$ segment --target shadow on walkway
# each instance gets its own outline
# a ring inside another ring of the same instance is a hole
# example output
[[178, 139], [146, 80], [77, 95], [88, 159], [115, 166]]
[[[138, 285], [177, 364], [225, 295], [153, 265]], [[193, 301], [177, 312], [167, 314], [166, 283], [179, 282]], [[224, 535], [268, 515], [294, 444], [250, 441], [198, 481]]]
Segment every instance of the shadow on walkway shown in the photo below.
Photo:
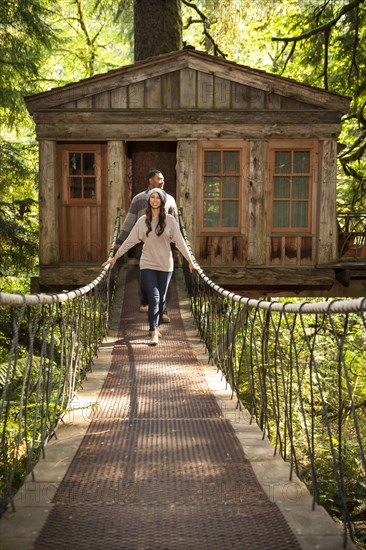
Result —
[[138, 312], [138, 286], [135, 269], [130, 269], [127, 277], [119, 333], [113, 350], [111, 366], [98, 399], [99, 406], [75, 456], [53, 499], [53, 507], [34, 547], [39, 550], [124, 549], [128, 550], [167, 549], [249, 549], [299, 549], [299, 545], [278, 508], [266, 495], [258, 481], [229, 420], [225, 419], [214, 395], [208, 387], [202, 367], [189, 343], [178, 308], [177, 290], [173, 279], [171, 287], [169, 309], [171, 324], [162, 326], [162, 339], [157, 347], [149, 346], [147, 316]]

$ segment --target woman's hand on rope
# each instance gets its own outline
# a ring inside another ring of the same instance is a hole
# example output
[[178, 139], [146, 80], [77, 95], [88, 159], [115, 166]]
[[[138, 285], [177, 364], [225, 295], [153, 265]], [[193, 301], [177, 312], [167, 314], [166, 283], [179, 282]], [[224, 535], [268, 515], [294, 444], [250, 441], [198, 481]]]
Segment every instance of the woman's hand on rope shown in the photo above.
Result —
[[109, 259], [102, 264], [102, 267], [108, 266], [108, 264], [111, 268], [111, 270], [114, 266], [117, 260], [118, 259], [116, 255], [113, 258]]
[[191, 273], [194, 271], [199, 271], [199, 268], [190, 261], [189, 264], [189, 269]]

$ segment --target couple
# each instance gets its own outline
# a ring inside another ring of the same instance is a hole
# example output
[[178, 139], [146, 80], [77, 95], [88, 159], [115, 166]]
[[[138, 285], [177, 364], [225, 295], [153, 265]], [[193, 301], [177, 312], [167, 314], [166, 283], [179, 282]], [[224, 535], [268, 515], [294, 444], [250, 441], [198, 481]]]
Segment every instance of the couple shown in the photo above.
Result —
[[144, 242], [140, 262], [140, 267], [142, 283], [147, 292], [148, 298], [148, 318], [152, 346], [158, 344], [160, 335], [159, 326], [162, 320], [163, 310], [169, 284], [173, 273], [174, 265], [171, 244], [173, 242], [188, 262], [190, 271], [197, 269], [193, 264], [189, 251], [183, 238], [176, 220], [172, 215], [166, 212], [166, 205], [167, 197], [165, 191], [159, 187], [155, 187], [147, 191], [147, 204], [146, 213], [138, 219], [128, 236], [119, 248], [113, 258], [105, 262], [103, 266], [109, 265], [113, 267], [118, 259], [137, 243]]

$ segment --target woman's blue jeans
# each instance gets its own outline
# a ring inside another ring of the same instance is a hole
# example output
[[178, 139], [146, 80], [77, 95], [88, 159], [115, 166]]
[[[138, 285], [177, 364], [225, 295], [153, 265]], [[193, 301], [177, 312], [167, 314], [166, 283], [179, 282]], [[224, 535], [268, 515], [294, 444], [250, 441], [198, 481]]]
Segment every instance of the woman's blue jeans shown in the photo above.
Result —
[[148, 298], [148, 318], [150, 331], [155, 331], [161, 322], [162, 314], [163, 316], [164, 303], [166, 299], [167, 292], [172, 275], [172, 272], [166, 272], [149, 269], [142, 269], [141, 272], [142, 283], [146, 290]]

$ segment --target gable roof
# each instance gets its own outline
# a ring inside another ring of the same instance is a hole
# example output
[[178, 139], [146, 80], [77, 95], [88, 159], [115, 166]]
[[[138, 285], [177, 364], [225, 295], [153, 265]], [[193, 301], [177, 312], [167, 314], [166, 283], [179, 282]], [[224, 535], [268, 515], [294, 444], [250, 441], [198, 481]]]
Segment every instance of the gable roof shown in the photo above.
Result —
[[108, 92], [112, 92], [124, 87], [138, 84], [153, 78], [160, 77], [184, 69], [192, 69], [201, 73], [241, 85], [260, 90], [268, 95], [273, 94], [305, 103], [314, 107], [344, 113], [348, 111], [351, 98], [313, 86], [297, 82], [293, 79], [272, 74], [201, 52], [190, 49], [186, 49], [150, 58], [100, 74], [44, 92], [25, 97], [28, 110], [32, 114], [37, 111], [71, 107], [71, 103]]

